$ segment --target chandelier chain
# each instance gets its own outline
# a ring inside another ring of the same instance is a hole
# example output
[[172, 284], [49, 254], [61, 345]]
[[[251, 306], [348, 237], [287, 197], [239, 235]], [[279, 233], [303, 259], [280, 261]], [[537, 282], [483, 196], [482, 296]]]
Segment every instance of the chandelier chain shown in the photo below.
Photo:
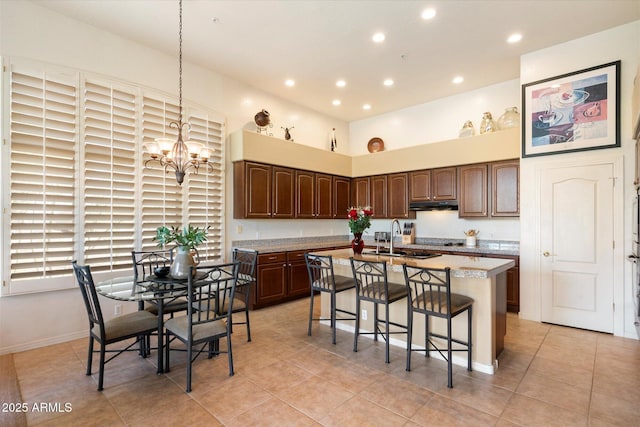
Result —
[[182, 76], [183, 72], [182, 67], [182, 39], [183, 17], [182, 0], [180, 0], [179, 5], [179, 127], [180, 127], [179, 131], [181, 132], [182, 118]]

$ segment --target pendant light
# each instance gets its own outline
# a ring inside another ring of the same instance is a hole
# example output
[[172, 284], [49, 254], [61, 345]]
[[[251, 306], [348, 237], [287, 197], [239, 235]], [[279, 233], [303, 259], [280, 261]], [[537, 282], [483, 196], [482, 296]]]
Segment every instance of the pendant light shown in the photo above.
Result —
[[196, 175], [199, 171], [201, 166], [209, 169], [213, 172], [213, 166], [209, 161], [211, 150], [199, 143], [192, 141], [183, 141], [183, 130], [185, 127], [190, 128], [190, 124], [183, 121], [182, 92], [182, 29], [183, 17], [182, 0], [179, 3], [179, 113], [178, 122], [171, 122], [169, 126], [177, 129], [178, 133], [176, 142], [169, 138], [158, 138], [151, 142], [145, 143], [144, 146], [151, 158], [145, 161], [145, 168], [157, 164], [165, 169], [165, 172], [174, 171], [178, 185], [182, 185], [186, 172], [190, 170]]

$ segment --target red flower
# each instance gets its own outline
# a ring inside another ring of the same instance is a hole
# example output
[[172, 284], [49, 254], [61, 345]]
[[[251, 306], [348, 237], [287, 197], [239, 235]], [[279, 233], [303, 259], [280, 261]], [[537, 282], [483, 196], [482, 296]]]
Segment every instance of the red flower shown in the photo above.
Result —
[[357, 219], [358, 215], [358, 213], [356, 209], [351, 209], [348, 214], [351, 219]]

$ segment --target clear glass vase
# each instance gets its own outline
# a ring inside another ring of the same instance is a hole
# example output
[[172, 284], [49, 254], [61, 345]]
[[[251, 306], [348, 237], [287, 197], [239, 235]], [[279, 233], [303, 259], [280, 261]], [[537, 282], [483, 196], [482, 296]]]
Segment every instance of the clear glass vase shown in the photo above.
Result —
[[489, 133], [489, 132], [493, 132], [496, 130], [496, 126], [494, 121], [490, 112], [484, 112], [482, 120], [480, 126], [480, 134]]
[[504, 113], [499, 117], [498, 122], [498, 128], [502, 130], [507, 129], [518, 127], [520, 126], [520, 115], [518, 111], [517, 107], [509, 107], [511, 108], [506, 108]]

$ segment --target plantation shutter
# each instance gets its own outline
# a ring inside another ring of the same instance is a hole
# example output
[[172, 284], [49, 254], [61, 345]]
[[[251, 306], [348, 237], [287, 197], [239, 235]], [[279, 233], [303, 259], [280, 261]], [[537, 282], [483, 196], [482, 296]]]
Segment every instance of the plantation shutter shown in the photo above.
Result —
[[111, 271], [131, 268], [131, 252], [135, 246], [136, 197], [135, 192], [136, 160], [136, 93], [132, 88], [117, 88], [108, 83], [88, 80], [85, 83], [83, 111], [84, 183], [83, 203], [84, 207], [84, 263], [91, 265], [92, 271]]
[[209, 162], [213, 171], [209, 168], [201, 168], [198, 174], [190, 173], [186, 182], [189, 202], [186, 207], [187, 223], [202, 227], [209, 227], [208, 241], [198, 248], [201, 261], [222, 261], [224, 246], [222, 229], [224, 221], [224, 188], [223, 184], [224, 170], [224, 124], [222, 119], [203, 112], [191, 111], [188, 119], [191, 126], [188, 139], [201, 143], [212, 151]]
[[[149, 251], [157, 249], [156, 243], [152, 240], [158, 227], [163, 225], [170, 226], [182, 226], [182, 206], [183, 200], [182, 189], [176, 182], [175, 174], [171, 170], [167, 173], [155, 162], [146, 168], [141, 167], [142, 202], [141, 223], [141, 250]], [[179, 108], [177, 103], [156, 96], [145, 94], [143, 98], [142, 109], [142, 131], [143, 143], [150, 142], [157, 138], [165, 137], [177, 140], [177, 129], [169, 127], [169, 122], [178, 122]], [[148, 160], [149, 156], [143, 159]]]
[[71, 272], [71, 261], [74, 255], [75, 211], [75, 193], [74, 189], [77, 111], [76, 74], [47, 72], [33, 68], [12, 66], [10, 75], [11, 107], [10, 136], [10, 271], [11, 285], [16, 280], [21, 282], [11, 291], [26, 292], [58, 287], [60, 280], [54, 279]]

